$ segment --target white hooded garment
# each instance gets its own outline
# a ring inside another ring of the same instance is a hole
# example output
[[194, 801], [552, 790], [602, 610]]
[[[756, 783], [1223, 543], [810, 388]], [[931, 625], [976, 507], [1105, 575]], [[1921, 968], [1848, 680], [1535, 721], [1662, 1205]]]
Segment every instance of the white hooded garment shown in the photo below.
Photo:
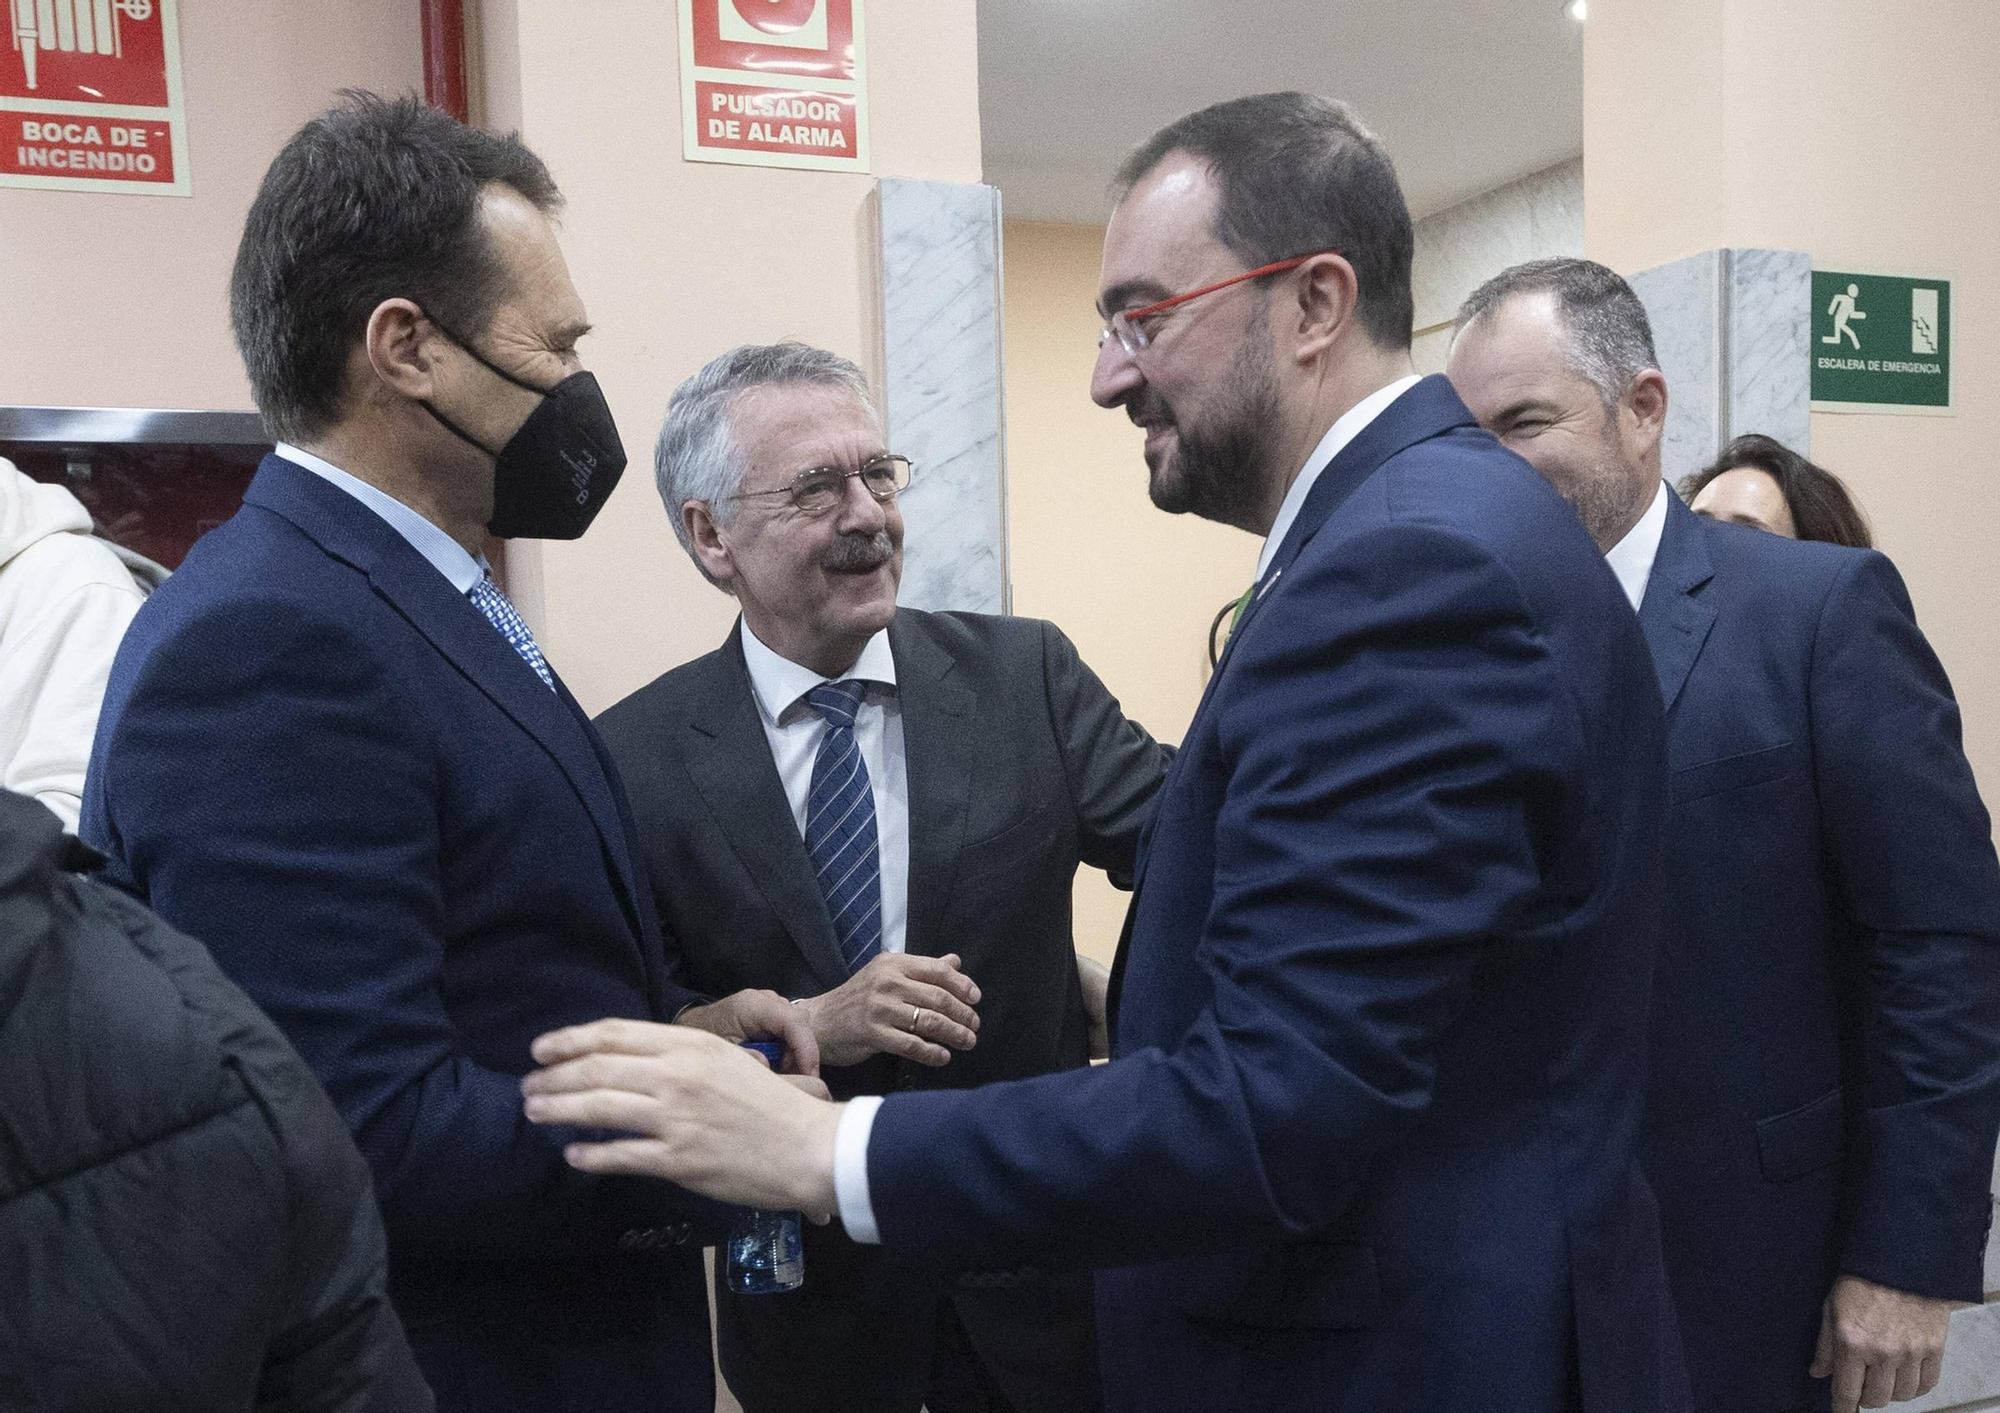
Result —
[[77, 827], [86, 766], [114, 654], [145, 593], [110, 545], [92, 536], [90, 514], [66, 489], [36, 482], [0, 457], [0, 786], [35, 798], [55, 812], [69, 831]]

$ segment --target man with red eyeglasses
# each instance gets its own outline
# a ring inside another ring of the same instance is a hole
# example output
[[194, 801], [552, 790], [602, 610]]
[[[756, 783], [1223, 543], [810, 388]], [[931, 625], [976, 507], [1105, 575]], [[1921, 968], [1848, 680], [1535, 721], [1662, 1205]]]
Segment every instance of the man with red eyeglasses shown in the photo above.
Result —
[[529, 1117], [638, 1134], [569, 1151], [586, 1171], [647, 1172], [758, 1206], [836, 1212], [857, 1241], [981, 1264], [1052, 1256], [1096, 1267], [1102, 1362], [1112, 1409], [1650, 1413], [1687, 1407], [1653, 1204], [1635, 1161], [1664, 814], [1663, 711], [1646, 644], [1613, 576], [1559, 495], [1481, 430], [1445, 380], [1410, 375], [1412, 227], [1382, 146], [1340, 103], [1285, 93], [1226, 103], [1175, 122], [1128, 158], [1105, 242], [1094, 397], [1144, 427], [1152, 499], [1265, 537], [1256, 580], [1140, 845], [1136, 892], [1114, 982], [1113, 1057], [1107, 1066], [975, 1089], [828, 1104], [795, 1092], [720, 1041], [617, 1020], [544, 1035], [526, 1088]]

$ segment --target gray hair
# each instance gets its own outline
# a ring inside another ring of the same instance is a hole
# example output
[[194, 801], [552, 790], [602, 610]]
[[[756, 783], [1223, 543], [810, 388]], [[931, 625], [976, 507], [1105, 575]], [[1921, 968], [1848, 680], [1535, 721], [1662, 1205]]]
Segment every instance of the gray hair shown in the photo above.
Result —
[[1484, 283], [1465, 300], [1453, 325], [1456, 334], [1516, 294], [1552, 293], [1566, 331], [1565, 356], [1573, 369], [1596, 387], [1607, 407], [1619, 402], [1639, 374], [1659, 367], [1646, 310], [1628, 283], [1614, 271], [1594, 261], [1554, 257], [1513, 266]]
[[740, 489], [745, 467], [731, 428], [730, 413], [738, 396], [761, 387], [799, 385], [845, 389], [873, 416], [878, 416], [865, 375], [855, 363], [834, 353], [791, 340], [769, 345], [742, 345], [718, 356], [681, 384], [673, 394], [655, 449], [655, 482], [678, 540], [707, 578], [681, 515], [688, 501], [703, 501], [716, 521], [725, 525], [733, 514], [728, 498]]

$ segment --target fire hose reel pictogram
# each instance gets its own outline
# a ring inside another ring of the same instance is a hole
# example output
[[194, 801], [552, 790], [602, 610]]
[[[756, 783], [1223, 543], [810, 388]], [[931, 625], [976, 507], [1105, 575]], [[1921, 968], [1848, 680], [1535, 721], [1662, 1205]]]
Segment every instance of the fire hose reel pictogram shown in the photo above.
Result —
[[38, 56], [41, 52], [93, 54], [123, 58], [122, 20], [142, 23], [154, 17], [155, 0], [10, 0], [12, 48], [20, 54], [28, 92], [38, 89]]

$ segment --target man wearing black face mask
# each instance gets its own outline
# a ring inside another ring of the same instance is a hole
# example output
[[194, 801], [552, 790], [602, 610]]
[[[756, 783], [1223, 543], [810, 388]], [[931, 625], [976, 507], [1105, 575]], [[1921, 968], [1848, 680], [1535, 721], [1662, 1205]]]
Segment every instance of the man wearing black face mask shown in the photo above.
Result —
[[711, 1004], [673, 984], [614, 767], [480, 555], [486, 536], [578, 537], [616, 484], [626, 460], [607, 407], [575, 349], [589, 325], [554, 236], [555, 184], [522, 144], [472, 131], [420, 104], [355, 94], [291, 139], [252, 206], [232, 280], [232, 318], [258, 402], [279, 442], [232, 520], [203, 540], [134, 624], [114, 667], [86, 785], [83, 834], [111, 857], [110, 877], [210, 947], [226, 972], [275, 1018], [330, 1093], [371, 1165], [389, 1236], [390, 1290], [441, 1409], [702, 1410], [714, 1401], [699, 1246], [719, 1231], [719, 1211], [677, 1190], [578, 1175], [519, 1112], [530, 1038], [552, 1025], [609, 1014], [693, 1024], [731, 1038], [781, 1035], [799, 1069], [817, 1068], [814, 1034], [796, 1009], [761, 991]]
[[470, 343], [433, 318], [429, 321], [497, 377], [541, 398], [541, 403], [498, 451], [492, 450], [425, 399], [421, 405], [448, 431], [494, 460], [493, 507], [485, 529], [496, 537], [579, 539], [614, 488], [625, 466], [625, 455], [612, 416], [593, 375], [581, 370], [570, 372], [551, 388], [543, 389], [488, 360]]

